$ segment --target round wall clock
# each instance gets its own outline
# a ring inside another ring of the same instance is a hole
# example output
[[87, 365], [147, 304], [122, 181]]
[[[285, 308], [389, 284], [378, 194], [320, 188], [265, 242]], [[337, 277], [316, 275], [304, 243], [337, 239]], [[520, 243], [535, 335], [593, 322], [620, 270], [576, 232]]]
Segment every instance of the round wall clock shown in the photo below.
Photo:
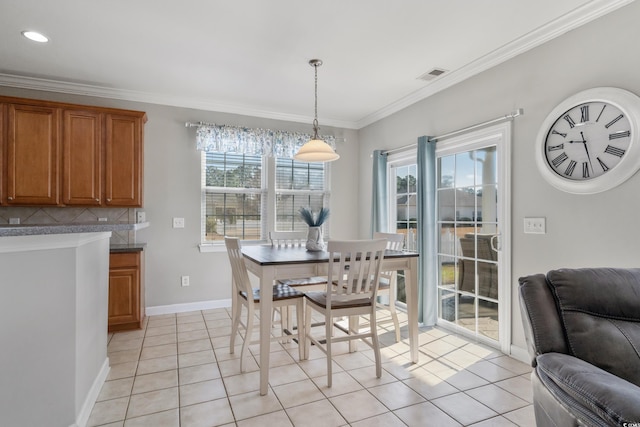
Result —
[[536, 158], [538, 166], [546, 180], [555, 187], [561, 190], [578, 194], [591, 194], [604, 191], [620, 184], [632, 176], [640, 167], [640, 97], [623, 89], [608, 87], [602, 87], [582, 91], [566, 99], [553, 109], [544, 121], [538, 135], [536, 142]]

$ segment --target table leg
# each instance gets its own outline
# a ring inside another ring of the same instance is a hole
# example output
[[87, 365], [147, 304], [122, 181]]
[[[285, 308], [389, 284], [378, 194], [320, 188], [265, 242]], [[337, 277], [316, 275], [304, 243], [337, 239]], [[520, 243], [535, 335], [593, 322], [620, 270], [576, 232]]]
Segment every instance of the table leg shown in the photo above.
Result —
[[260, 395], [267, 395], [268, 391], [270, 347], [270, 340], [272, 324], [272, 293], [274, 273], [274, 268], [270, 266], [263, 266], [260, 277]]
[[419, 359], [418, 320], [418, 282], [417, 278], [418, 274], [417, 256], [409, 259], [409, 269], [405, 271], [405, 282], [406, 298], [408, 321], [409, 342], [410, 348], [410, 355], [412, 363], [418, 363]]

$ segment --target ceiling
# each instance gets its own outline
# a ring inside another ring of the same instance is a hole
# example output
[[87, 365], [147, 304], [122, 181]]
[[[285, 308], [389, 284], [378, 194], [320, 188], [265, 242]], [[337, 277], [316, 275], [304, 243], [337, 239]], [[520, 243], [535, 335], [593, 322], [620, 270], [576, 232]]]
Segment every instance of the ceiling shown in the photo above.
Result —
[[[633, 1], [629, 0], [371, 0], [184, 0], [180, 1], [134, 0], [85, 1], [79, 0], [0, 0], [0, 85], [131, 100], [310, 123], [314, 113], [314, 71], [307, 61], [320, 57], [325, 64], [318, 69], [318, 114], [320, 124], [357, 129]], [[38, 44], [21, 36], [21, 30], [37, 30], [50, 38], [50, 43]], [[417, 78], [437, 67], [449, 71], [428, 82]]]

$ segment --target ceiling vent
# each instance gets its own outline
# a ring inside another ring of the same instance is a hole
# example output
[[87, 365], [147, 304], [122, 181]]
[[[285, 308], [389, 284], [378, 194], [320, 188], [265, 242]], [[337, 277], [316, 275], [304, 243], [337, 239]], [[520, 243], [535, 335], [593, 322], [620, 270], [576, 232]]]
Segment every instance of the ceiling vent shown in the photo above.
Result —
[[431, 70], [418, 77], [417, 79], [425, 81], [429, 81], [434, 79], [440, 76], [446, 72], [447, 70], [439, 68], [435, 68]]

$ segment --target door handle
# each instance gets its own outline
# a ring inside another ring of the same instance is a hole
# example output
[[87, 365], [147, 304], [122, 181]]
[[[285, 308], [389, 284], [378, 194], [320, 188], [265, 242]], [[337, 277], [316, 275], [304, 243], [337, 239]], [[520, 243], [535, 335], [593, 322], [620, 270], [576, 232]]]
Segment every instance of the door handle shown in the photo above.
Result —
[[501, 247], [499, 238], [500, 236], [500, 234], [496, 234], [492, 236], [490, 241], [491, 247], [491, 249], [497, 252], [501, 251]]

